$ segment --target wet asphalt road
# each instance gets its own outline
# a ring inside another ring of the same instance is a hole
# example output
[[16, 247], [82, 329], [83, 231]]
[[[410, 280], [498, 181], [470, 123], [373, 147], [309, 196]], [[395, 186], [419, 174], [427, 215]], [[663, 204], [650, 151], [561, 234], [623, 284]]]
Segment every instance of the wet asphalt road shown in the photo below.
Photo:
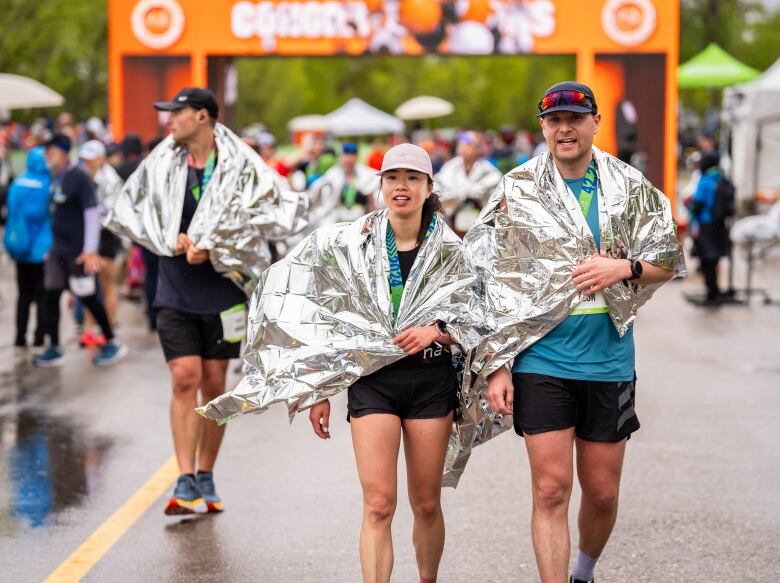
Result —
[[[629, 443], [618, 524], [597, 571], [598, 583], [720, 581], [737, 583], [775, 580], [780, 547], [780, 306], [729, 307], [710, 313], [685, 304], [681, 292], [699, 289], [698, 278], [668, 285], [643, 309], [636, 331], [638, 366], [637, 410], [643, 427]], [[168, 374], [155, 336], [146, 331], [138, 306], [123, 304], [121, 335], [132, 348], [129, 357], [113, 369], [96, 369], [75, 345], [71, 326], [65, 326], [67, 361], [61, 369], [35, 370], [12, 349], [12, 267], [0, 265], [0, 287], [4, 301], [0, 317], [0, 580], [6, 582], [42, 581], [168, 459], [172, 452], [167, 420]], [[360, 492], [353, 460], [343, 398], [337, 398], [330, 442], [315, 439], [305, 417], [290, 426], [282, 408], [231, 422], [215, 476], [227, 509], [223, 515], [184, 520], [162, 516], [163, 499], [144, 514], [88, 573], [83, 581], [188, 582], [192, 581], [359, 582], [357, 539], [361, 512]], [[448, 536], [440, 578], [441, 582], [538, 582], [529, 533], [530, 490], [526, 456], [521, 439], [508, 433], [476, 450], [458, 489], [443, 493]], [[402, 489], [394, 527], [396, 566], [393, 582], [417, 581], [411, 542], [411, 515]], [[780, 278], [774, 275], [775, 295], [780, 297]], [[765, 266], [779, 274], [780, 261]], [[574, 528], [577, 503], [570, 514]]]

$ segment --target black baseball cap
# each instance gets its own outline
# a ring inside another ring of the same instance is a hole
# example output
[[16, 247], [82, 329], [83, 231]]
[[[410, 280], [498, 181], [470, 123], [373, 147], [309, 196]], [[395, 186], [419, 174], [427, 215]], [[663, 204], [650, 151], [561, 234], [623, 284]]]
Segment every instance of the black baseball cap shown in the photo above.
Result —
[[219, 107], [215, 96], [213, 92], [206, 88], [192, 87], [188, 87], [181, 90], [174, 96], [172, 100], [159, 102], [154, 103], [155, 109], [162, 111], [173, 111], [182, 109], [186, 107], [190, 107], [196, 110], [206, 109], [210, 117], [215, 119], [218, 117]]
[[[565, 81], [556, 84], [547, 89], [543, 97], [538, 104], [538, 108], [540, 112], [536, 117], [541, 117], [549, 113], [560, 111], [568, 111], [578, 113], [590, 113], [595, 115], [598, 111], [594, 94], [591, 88], [584, 84], [573, 81]], [[548, 105], [545, 101], [552, 101]]]
[[69, 153], [72, 147], [72, 142], [70, 138], [66, 135], [62, 133], [55, 133], [50, 139], [45, 142], [45, 148], [56, 147], [62, 150], [67, 153]]

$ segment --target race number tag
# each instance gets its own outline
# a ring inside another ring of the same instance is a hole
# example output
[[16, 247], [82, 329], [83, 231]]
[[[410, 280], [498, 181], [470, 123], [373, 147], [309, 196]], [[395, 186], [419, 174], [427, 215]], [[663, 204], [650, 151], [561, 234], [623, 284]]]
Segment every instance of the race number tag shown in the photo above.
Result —
[[231, 308], [220, 313], [220, 317], [223, 330], [223, 341], [231, 343], [241, 342], [244, 338], [246, 333], [246, 309], [245, 304], [239, 304]]
[[585, 315], [607, 313], [608, 311], [604, 296], [602, 292], [598, 292], [594, 294], [586, 295], [581, 294], [581, 301], [571, 315]]
[[73, 295], [79, 298], [93, 296], [96, 292], [96, 280], [94, 275], [85, 275], [81, 276], [71, 276], [68, 281], [69, 289]]

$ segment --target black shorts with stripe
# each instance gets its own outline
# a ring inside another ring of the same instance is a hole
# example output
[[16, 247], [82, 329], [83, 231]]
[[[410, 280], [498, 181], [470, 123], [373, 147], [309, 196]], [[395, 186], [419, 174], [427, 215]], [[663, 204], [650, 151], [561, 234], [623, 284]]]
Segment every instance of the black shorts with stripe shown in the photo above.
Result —
[[545, 375], [529, 373], [514, 373], [513, 377], [514, 393], [514, 429], [520, 435], [530, 435], [573, 427], [577, 437], [588, 441], [617, 442], [630, 437], [640, 426], [635, 410], [635, 392], [636, 380], [620, 382], [605, 382], [563, 379]]

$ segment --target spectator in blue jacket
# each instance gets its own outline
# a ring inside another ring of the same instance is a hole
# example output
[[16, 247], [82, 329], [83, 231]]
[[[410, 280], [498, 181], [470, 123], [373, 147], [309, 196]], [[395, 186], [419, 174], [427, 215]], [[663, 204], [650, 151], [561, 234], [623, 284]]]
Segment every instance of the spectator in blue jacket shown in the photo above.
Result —
[[9, 254], [16, 263], [18, 292], [15, 347], [26, 347], [26, 337], [31, 305], [36, 304], [36, 327], [34, 337], [34, 346], [43, 346], [45, 329], [43, 316], [44, 280], [44, 259], [52, 243], [52, 230], [49, 206], [50, 190], [50, 176], [44, 159], [44, 147], [36, 147], [29, 152], [26, 165], [26, 171], [11, 183], [7, 202], [8, 214], [4, 240], [4, 244]]
[[701, 177], [692, 200], [692, 215], [696, 224], [697, 234], [694, 240], [694, 249], [700, 260], [701, 270], [704, 277], [707, 291], [705, 299], [700, 305], [707, 306], [718, 306], [722, 300], [722, 296], [717, 279], [717, 271], [718, 263], [721, 257], [728, 256], [730, 244], [728, 229], [724, 218], [719, 216], [716, 208], [719, 184], [723, 178], [719, 165], [719, 156], [717, 152], [708, 152], [703, 154], [699, 164], [701, 172]]

